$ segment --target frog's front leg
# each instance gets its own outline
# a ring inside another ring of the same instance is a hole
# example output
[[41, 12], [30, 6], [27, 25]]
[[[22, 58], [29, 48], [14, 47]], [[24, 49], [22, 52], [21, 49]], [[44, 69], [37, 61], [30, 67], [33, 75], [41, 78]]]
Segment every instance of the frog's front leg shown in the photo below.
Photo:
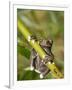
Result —
[[50, 70], [42, 61], [39, 66], [41, 66], [39, 68], [40, 74], [40, 78], [44, 78], [50, 71]]

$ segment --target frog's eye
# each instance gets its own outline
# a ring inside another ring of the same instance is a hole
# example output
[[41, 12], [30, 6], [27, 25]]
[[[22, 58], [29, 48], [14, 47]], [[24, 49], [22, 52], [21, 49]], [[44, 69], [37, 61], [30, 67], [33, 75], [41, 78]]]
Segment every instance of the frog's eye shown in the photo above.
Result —
[[46, 45], [51, 45], [52, 47], [53, 42], [54, 41], [50, 39], [49, 40], [48, 39], [46, 43], [48, 44]]

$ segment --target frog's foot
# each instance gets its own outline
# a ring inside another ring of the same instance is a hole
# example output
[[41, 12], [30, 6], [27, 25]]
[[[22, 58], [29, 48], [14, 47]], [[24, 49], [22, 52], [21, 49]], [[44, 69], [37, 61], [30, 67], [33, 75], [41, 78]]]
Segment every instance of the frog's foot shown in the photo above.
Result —
[[43, 74], [40, 74], [40, 78], [43, 79], [44, 78]]
[[39, 70], [35, 69], [35, 73], [36, 72], [40, 74], [41, 72]]
[[32, 67], [31, 65], [30, 70], [33, 71], [34, 69], [33, 65]]

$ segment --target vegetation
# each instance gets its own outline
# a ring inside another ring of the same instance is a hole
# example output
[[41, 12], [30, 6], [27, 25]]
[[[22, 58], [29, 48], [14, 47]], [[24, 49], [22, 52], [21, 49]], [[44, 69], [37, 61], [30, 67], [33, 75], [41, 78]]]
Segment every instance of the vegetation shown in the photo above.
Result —
[[[64, 59], [63, 52], [64, 54], [63, 50], [64, 34], [64, 12], [62, 11], [50, 11], [34, 10], [22, 10], [18, 9], [17, 14], [19, 19], [20, 18], [24, 24], [29, 30], [34, 35], [38, 38], [38, 40], [46, 39], [48, 38], [52, 38], [54, 42], [52, 50], [55, 56], [55, 60], [54, 61], [62, 73], [64, 72]], [[30, 47], [30, 46], [26, 40], [24, 39], [22, 35], [19, 31], [18, 29], [17, 38], [18, 36], [17, 42], [18, 40], [17, 44], [18, 42], [17, 47], [17, 55], [18, 59], [17, 62], [18, 66], [17, 64], [18, 78], [16, 79], [21, 80], [34, 80], [39, 79], [39, 74], [34, 71], [33, 72], [29, 70], [31, 69], [29, 69], [30, 63], [30, 55], [32, 47]], [[52, 78], [53, 78], [50, 72], [45, 78], [45, 79]]]

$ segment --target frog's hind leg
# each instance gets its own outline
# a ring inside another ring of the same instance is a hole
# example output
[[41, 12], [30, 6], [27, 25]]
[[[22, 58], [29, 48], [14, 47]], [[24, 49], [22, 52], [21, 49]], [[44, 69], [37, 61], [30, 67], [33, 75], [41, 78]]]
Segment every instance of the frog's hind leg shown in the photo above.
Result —
[[44, 72], [40, 73], [40, 78], [42, 79], [51, 71], [48, 69]]
[[31, 59], [31, 63], [30, 67], [31, 71], [35, 69], [36, 69], [36, 65], [35, 64], [36, 59], [35, 57], [32, 61]]
[[33, 48], [31, 54], [30, 59], [31, 63], [30, 66], [30, 70], [33, 71], [36, 67], [35, 63], [36, 61], [37, 55], [36, 57], [36, 53]]

